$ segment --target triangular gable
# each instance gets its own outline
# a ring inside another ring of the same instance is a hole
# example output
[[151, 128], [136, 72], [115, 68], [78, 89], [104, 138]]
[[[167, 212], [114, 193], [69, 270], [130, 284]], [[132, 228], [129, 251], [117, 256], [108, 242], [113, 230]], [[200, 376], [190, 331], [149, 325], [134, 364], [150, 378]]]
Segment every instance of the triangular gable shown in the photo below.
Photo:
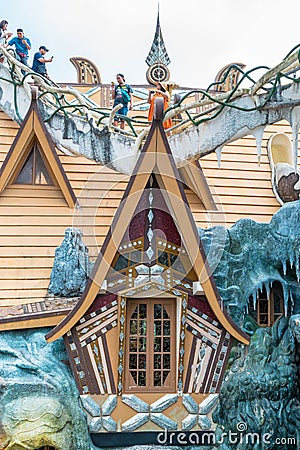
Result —
[[35, 100], [33, 100], [28, 112], [3, 163], [0, 172], [0, 195], [9, 183], [13, 181], [21, 170], [32, 148], [35, 139], [44, 160], [47, 164], [47, 168], [51, 177], [60, 188], [64, 196], [66, 201], [70, 208], [74, 208], [76, 201], [76, 197], [73, 191], [62, 165], [56, 153], [54, 146], [42, 120]]
[[142, 151], [111, 226], [86, 287], [78, 303], [65, 319], [46, 336], [47, 340], [51, 342], [67, 333], [82, 317], [92, 304], [104, 282], [113, 260], [122, 241], [125, 231], [129, 226], [143, 192], [152, 173], [156, 176], [160, 187], [164, 192], [164, 198], [169, 210], [175, 221], [194, 270], [201, 284], [209, 304], [218, 320], [230, 334], [241, 342], [248, 344], [249, 338], [237, 326], [228, 315], [226, 310], [222, 311], [222, 302], [206, 260], [206, 256], [197, 231], [196, 225], [189, 208], [179, 175], [165, 135], [161, 120], [154, 120], [144, 147]]

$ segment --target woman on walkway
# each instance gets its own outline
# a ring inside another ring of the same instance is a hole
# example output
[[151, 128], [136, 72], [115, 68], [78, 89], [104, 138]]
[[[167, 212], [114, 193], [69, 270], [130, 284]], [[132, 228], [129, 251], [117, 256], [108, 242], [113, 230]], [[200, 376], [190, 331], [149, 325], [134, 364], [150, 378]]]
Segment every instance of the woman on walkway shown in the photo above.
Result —
[[[150, 91], [148, 97], [148, 101], [150, 105], [148, 116], [148, 120], [150, 123], [153, 119], [154, 111], [154, 106], [156, 98], [162, 97], [164, 100], [164, 111], [169, 108], [170, 95], [167, 89], [167, 85], [165, 83], [161, 82], [157, 82], [156, 84], [156, 88], [158, 88], [154, 91]], [[172, 127], [172, 121], [173, 120], [169, 119], [163, 122], [163, 127], [166, 129]]]

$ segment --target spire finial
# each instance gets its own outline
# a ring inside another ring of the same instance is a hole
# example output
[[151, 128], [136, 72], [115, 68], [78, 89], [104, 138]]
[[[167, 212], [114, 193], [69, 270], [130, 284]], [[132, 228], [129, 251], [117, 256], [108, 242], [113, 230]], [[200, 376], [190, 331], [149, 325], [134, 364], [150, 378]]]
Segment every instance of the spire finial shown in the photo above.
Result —
[[164, 42], [162, 35], [160, 23], [159, 12], [159, 3], [158, 1], [158, 5], [157, 22], [156, 29], [154, 37], [150, 51], [146, 59], [146, 63], [150, 66], [157, 63], [164, 64], [165, 66], [169, 65], [171, 61], [168, 55]]

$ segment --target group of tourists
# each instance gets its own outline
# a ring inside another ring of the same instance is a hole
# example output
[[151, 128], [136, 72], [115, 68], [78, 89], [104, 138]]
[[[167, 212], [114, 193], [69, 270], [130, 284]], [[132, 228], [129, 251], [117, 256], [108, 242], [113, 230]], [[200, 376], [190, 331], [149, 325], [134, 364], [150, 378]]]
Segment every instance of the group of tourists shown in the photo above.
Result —
[[[15, 47], [15, 55], [17, 60], [26, 66], [28, 66], [29, 51], [31, 50], [31, 42], [29, 38], [25, 36], [24, 31], [21, 27], [17, 29], [17, 36], [13, 37], [13, 33], [7, 31], [8, 25], [8, 21], [4, 19], [0, 23], [0, 44], [5, 47]], [[47, 47], [43, 45], [39, 46], [39, 51], [34, 54], [32, 69], [35, 72], [48, 78], [49, 76], [46, 67], [46, 63], [53, 62], [53, 56], [48, 59], [45, 56], [48, 51]], [[0, 62], [3, 62], [4, 57], [0, 55]], [[23, 76], [26, 72], [22, 69]]]
[[[124, 130], [125, 126], [125, 118], [128, 112], [133, 106], [133, 91], [131, 86], [125, 83], [125, 77], [121, 72], [116, 75], [117, 84], [112, 83], [112, 89], [113, 107], [120, 105], [114, 120], [114, 126], [117, 127], [120, 123], [120, 128]], [[0, 22], [0, 44], [4, 47], [15, 47], [15, 53], [16, 59], [26, 66], [28, 66], [29, 51], [31, 50], [31, 41], [25, 34], [22, 28], [17, 28], [17, 36], [13, 37], [13, 33], [7, 31], [8, 25], [7, 19]], [[164, 101], [164, 110], [168, 109], [170, 98], [166, 83], [158, 82], [155, 90], [149, 91], [148, 101], [150, 104], [148, 119], [151, 123], [153, 119], [155, 98], [162, 97]], [[49, 78], [45, 63], [53, 62], [53, 56], [47, 60], [46, 54], [49, 50], [45, 45], [41, 45], [38, 51], [34, 55], [32, 67], [33, 71], [45, 77]], [[173, 125], [170, 119], [164, 122], [164, 127], [169, 128]], [[0, 54], [0, 62], [4, 62], [4, 56]], [[26, 72], [22, 69], [23, 76]]]

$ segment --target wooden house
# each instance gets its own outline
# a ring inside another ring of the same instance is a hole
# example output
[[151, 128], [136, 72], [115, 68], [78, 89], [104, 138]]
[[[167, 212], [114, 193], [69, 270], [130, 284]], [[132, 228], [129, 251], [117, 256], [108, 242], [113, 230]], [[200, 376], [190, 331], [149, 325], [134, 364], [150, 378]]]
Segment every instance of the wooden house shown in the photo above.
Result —
[[[143, 433], [158, 432], [165, 429], [174, 430], [210, 429], [211, 423], [209, 415], [215, 403], [232, 344], [237, 341], [247, 344], [248, 338], [232, 321], [223, 307], [198, 236], [197, 227], [208, 227], [206, 216], [218, 210], [218, 197], [222, 195], [223, 213], [229, 225], [241, 217], [251, 217], [265, 222], [279, 207], [272, 192], [269, 167], [265, 155], [260, 167], [255, 161], [254, 141], [248, 137], [226, 147], [221, 168], [212, 156], [201, 159], [202, 171], [178, 172], [159, 118], [154, 122], [133, 174], [129, 179], [83, 158], [63, 155], [53, 147], [34, 100], [21, 129], [2, 113], [1, 170], [0, 214], [1, 218], [1, 329], [31, 328], [56, 325], [46, 338], [50, 341], [63, 336], [74, 375], [85, 408], [89, 413], [90, 430], [96, 442], [104, 439], [101, 433], [107, 433], [108, 444], [113, 433], [134, 431], [126, 435], [130, 442], [140, 442]], [[83, 238], [93, 255], [98, 254], [94, 267], [81, 298], [54, 297], [47, 294], [55, 248], [61, 243], [66, 228], [74, 224], [83, 230]], [[247, 188], [249, 172], [254, 173], [251, 189]], [[77, 216], [78, 202], [81, 210]], [[276, 128], [284, 129], [284, 123]]]
[[[248, 344], [248, 338], [233, 322], [222, 307], [222, 303], [211, 274], [183, 188], [179, 173], [168, 145], [160, 118], [153, 123], [148, 137], [126, 189], [123, 198], [106, 237], [82, 296], [68, 316], [47, 335], [48, 342], [63, 336], [79, 391], [82, 395], [86, 394], [97, 403], [110, 402], [111, 410], [109, 417], [92, 419], [92, 432], [144, 431], [190, 429], [198, 422], [208, 429], [210, 420], [204, 413], [200, 416], [195, 413], [183, 419], [181, 410], [192, 411], [204, 402], [206, 406], [214, 401], [223, 377], [233, 340]], [[135, 434], [133, 440], [138, 444], [139, 434]]]
[[[53, 327], [46, 337], [48, 342], [63, 338], [83, 406], [88, 415], [89, 430], [96, 445], [113, 446], [120, 442], [122, 432], [122, 445], [149, 443], [165, 430], [176, 431], [210, 430], [212, 426], [211, 414], [216, 402], [232, 346], [238, 343], [247, 345], [250, 339], [230, 318], [219, 294], [198, 233], [198, 228], [210, 228], [215, 225], [231, 226], [242, 218], [251, 218], [259, 222], [268, 222], [280, 207], [272, 188], [272, 175], [266, 144], [273, 133], [282, 132], [291, 136], [290, 126], [285, 122], [267, 127], [263, 135], [261, 159], [258, 165], [254, 136], [247, 136], [223, 147], [221, 166], [214, 152], [183, 168], [177, 169], [162, 124], [161, 104], [157, 103], [157, 113], [134, 170], [130, 177], [114, 171], [82, 156], [65, 155], [55, 147], [41, 117], [35, 97], [28, 113], [20, 127], [4, 113], [0, 111], [0, 330], [8, 330]], [[61, 245], [66, 231], [79, 229], [94, 266], [91, 272], [85, 267], [88, 277], [82, 296], [49, 294], [50, 277], [55, 258], [55, 249]], [[110, 106], [110, 85], [103, 85], [100, 75], [89, 60], [72, 61], [78, 70], [78, 90], [89, 93], [91, 100], [103, 106]], [[266, 296], [262, 293], [258, 309], [258, 320], [263, 325], [271, 325], [283, 312], [271, 306], [264, 312]]]

